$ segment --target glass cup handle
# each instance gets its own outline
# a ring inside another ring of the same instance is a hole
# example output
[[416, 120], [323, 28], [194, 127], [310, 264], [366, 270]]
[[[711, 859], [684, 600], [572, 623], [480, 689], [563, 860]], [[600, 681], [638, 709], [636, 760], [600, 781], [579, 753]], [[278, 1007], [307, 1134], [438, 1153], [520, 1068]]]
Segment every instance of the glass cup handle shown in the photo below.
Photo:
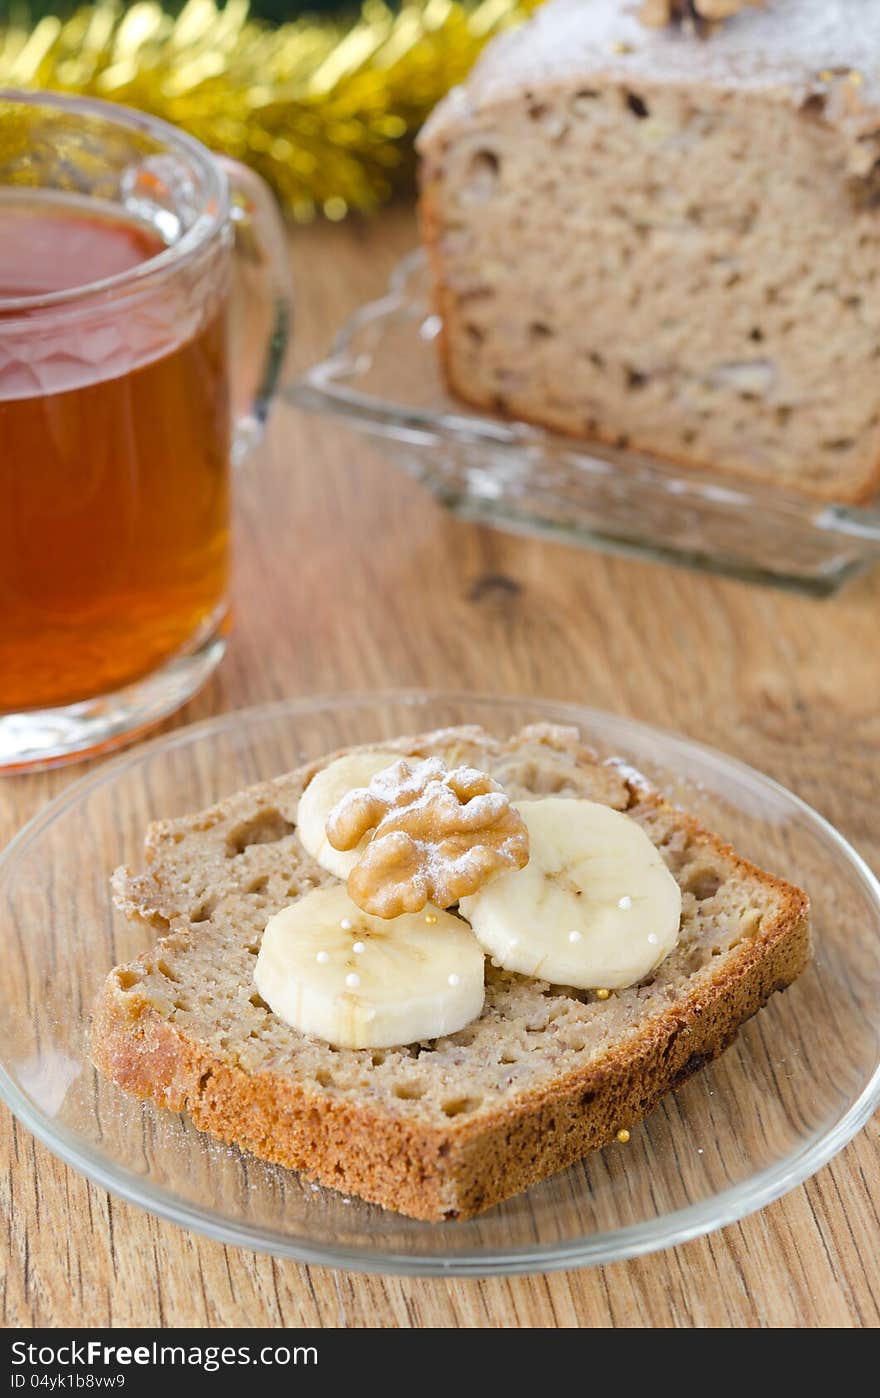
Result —
[[267, 415], [282, 369], [292, 321], [292, 289], [283, 221], [273, 196], [262, 178], [240, 163], [224, 156], [215, 155], [229, 182], [239, 275], [232, 298], [232, 333], [236, 362], [245, 364], [248, 382], [233, 385], [234, 422], [232, 444], [232, 462], [239, 465], [262, 437]]

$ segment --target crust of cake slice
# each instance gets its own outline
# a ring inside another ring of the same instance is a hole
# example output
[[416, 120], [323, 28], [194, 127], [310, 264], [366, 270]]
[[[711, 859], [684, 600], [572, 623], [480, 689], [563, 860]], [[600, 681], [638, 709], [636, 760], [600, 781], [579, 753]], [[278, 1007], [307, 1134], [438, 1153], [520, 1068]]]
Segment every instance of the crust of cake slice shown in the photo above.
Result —
[[[635, 816], [664, 831], [665, 848], [688, 851], [686, 870], [724, 868], [724, 887], [769, 910], [722, 954], [715, 954], [686, 981], [678, 995], [580, 1063], [570, 1054], [558, 1072], [544, 1071], [538, 1082], [508, 1088], [477, 1111], [463, 1105], [447, 1117], [404, 1097], [320, 1086], [321, 1072], [283, 1061], [255, 1071], [246, 1064], [242, 1042], [219, 1044], [216, 1034], [194, 1031], [152, 986], [158, 974], [175, 984], [175, 971], [194, 957], [201, 924], [180, 912], [179, 869], [162, 868], [165, 850], [175, 845], [185, 821], [159, 823], [148, 835], [148, 870], [140, 876], [123, 870], [116, 878], [117, 900], [127, 913], [166, 931], [155, 947], [137, 962], [115, 969], [105, 981], [92, 1024], [91, 1056], [98, 1069], [125, 1091], [174, 1111], [188, 1111], [197, 1128], [334, 1188], [422, 1220], [467, 1219], [563, 1169], [643, 1118], [661, 1098], [726, 1049], [742, 1024], [799, 975], [809, 960], [809, 900], [800, 889], [758, 869], [638, 780], [592, 760], [602, 799], [621, 805], [617, 784], [624, 784]], [[263, 812], [278, 783], [266, 783], [189, 820], [189, 832], [241, 829], [242, 812]], [[428, 1057], [446, 1045], [454, 1061], [441, 1080], [448, 1094], [458, 1078], [468, 1088], [467, 1042], [455, 1037], [422, 1047]], [[399, 740], [402, 752], [438, 751], [437, 735]], [[320, 1048], [299, 1035], [290, 1053], [309, 1063]], [[583, 1008], [585, 1025], [607, 1012], [615, 998]], [[529, 986], [505, 986], [501, 995], [529, 995]], [[574, 771], [591, 774], [580, 746]], [[513, 1029], [499, 1010], [497, 1034]], [[362, 1056], [355, 1065], [368, 1081], [369, 1063]], [[565, 1005], [565, 991], [552, 987], [556, 1000]]]

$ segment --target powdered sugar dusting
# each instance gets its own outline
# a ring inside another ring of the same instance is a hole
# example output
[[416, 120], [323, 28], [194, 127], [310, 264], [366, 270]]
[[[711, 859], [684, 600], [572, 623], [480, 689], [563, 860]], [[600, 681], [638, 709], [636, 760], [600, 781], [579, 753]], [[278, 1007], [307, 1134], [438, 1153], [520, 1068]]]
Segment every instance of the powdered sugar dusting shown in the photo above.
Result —
[[335, 806], [327, 819], [327, 837], [335, 848], [356, 848], [366, 839], [362, 855], [348, 877], [349, 895], [363, 910], [385, 918], [403, 911], [417, 911], [429, 901], [446, 908], [477, 889], [502, 869], [522, 867], [528, 858], [528, 833], [500, 785], [479, 768], [461, 766], [450, 770], [435, 756], [418, 761], [403, 759], [376, 773], [368, 786], [349, 791]]
[[862, 79], [859, 98], [865, 106], [880, 106], [880, 4], [875, 0], [769, 0], [765, 8], [749, 8], [730, 18], [704, 41], [685, 28], [648, 29], [638, 20], [638, 0], [550, 0], [528, 24], [493, 41], [465, 87], [442, 102], [425, 128], [423, 143], [486, 107], [542, 81], [597, 76], [681, 82], [747, 90], [787, 88], [796, 99], [822, 87], [820, 74], [840, 70], [842, 76], [855, 68]]
[[[371, 795], [375, 795], [393, 805], [409, 804], [416, 799], [426, 783], [440, 780], [448, 772], [441, 758], [434, 757], [415, 762], [407, 759], [402, 759], [377, 773], [372, 779], [368, 789]], [[355, 791], [342, 798], [343, 802], [359, 795], [360, 791]]]
[[604, 765], [613, 768], [630, 787], [649, 793], [657, 789], [641, 771], [621, 758], [613, 757], [605, 760]]
[[[375, 797], [387, 807], [388, 811], [401, 810], [416, 813], [430, 809], [454, 819], [460, 828], [477, 830], [494, 823], [509, 805], [508, 798], [499, 786], [478, 769], [462, 766], [450, 772], [441, 759], [434, 757], [416, 761], [403, 759], [378, 772], [367, 787], [352, 789], [339, 800], [328, 815], [328, 827], [345, 817], [366, 798]], [[462, 802], [450, 785], [454, 782], [459, 787], [467, 788], [479, 784], [490, 784], [493, 790], [479, 793]]]

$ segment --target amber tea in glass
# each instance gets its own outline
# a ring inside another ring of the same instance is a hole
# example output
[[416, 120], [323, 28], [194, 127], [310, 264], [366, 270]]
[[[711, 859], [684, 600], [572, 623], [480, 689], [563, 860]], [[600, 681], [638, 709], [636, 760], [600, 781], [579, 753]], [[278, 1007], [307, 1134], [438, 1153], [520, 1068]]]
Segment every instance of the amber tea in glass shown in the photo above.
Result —
[[[112, 304], [79, 333], [73, 317], [64, 350], [18, 364], [8, 358], [0, 375], [0, 712], [61, 706], [119, 689], [156, 670], [200, 632], [222, 624], [228, 582], [228, 497], [229, 425], [226, 332], [221, 286], [199, 320], [177, 343], [168, 343], [164, 325], [157, 337], [147, 300], [119, 330]], [[0, 298], [41, 296], [129, 270], [160, 252], [165, 245], [153, 230], [71, 200], [0, 200]]]
[[222, 654], [228, 611], [230, 520], [229, 465], [234, 429], [231, 421], [228, 328], [235, 214], [252, 222], [247, 246], [268, 246], [274, 325], [271, 362], [261, 370], [258, 400], [244, 427], [253, 438], [273, 385], [284, 321], [282, 252], [268, 197], [253, 174], [226, 167], [191, 139], [140, 114], [77, 99], [0, 93], [0, 769], [24, 767], [106, 747], [176, 707], [205, 679]]

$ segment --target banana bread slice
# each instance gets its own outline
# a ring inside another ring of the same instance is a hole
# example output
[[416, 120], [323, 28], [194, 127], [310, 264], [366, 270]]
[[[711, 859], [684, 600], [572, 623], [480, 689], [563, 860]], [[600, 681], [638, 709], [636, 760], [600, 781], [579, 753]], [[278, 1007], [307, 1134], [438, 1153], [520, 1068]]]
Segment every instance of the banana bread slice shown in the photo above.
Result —
[[491, 773], [514, 799], [549, 794], [594, 799], [626, 812], [643, 826], [683, 889], [680, 943], [646, 982], [603, 998], [488, 967], [486, 1002], [481, 1018], [449, 1037], [396, 1049], [336, 1050], [275, 1018], [253, 988], [253, 966], [268, 917], [300, 895], [333, 879], [304, 851], [295, 829], [296, 803], [318, 763], [236, 794], [200, 814], [153, 824], [146, 835], [146, 871], [117, 870], [113, 882], [119, 908], [161, 932], [153, 950], [110, 973], [95, 1013], [90, 1048], [96, 1066], [122, 1088], [167, 1108], [188, 1111], [197, 1127], [328, 1185], [424, 1220], [468, 1218], [575, 1161], [645, 1115], [663, 1095], [729, 1046], [739, 1026], [802, 971], [809, 956], [808, 899], [799, 889], [757, 869], [621, 765], [599, 762], [573, 729], [540, 726], [500, 742], [479, 729], [447, 730], [390, 744], [406, 755], [439, 754], [452, 764], [465, 761]]
[[746, 7], [702, 41], [686, 26], [648, 29], [625, 0], [550, 0], [528, 24], [493, 41], [469, 81], [440, 104], [421, 135], [423, 235], [431, 257], [446, 379], [454, 393], [475, 405], [579, 436], [825, 498], [865, 502], [880, 489], [880, 4], [858, 0], [768, 0], [765, 8]]

